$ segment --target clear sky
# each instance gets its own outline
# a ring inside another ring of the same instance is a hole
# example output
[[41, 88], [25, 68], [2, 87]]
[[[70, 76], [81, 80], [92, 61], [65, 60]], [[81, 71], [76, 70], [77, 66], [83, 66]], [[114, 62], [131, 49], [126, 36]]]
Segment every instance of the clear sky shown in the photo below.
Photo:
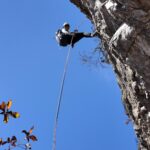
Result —
[[[72, 30], [78, 26], [79, 31], [91, 32], [92, 24], [75, 6], [68, 1], [64, 0], [1, 0], [0, 3], [0, 85], [0, 102], [7, 101], [10, 97], [13, 101], [12, 109], [20, 112], [21, 116], [18, 120], [11, 119], [7, 125], [2, 124], [2, 116], [0, 116], [0, 137], [4, 137], [15, 135], [19, 135], [19, 139], [23, 137], [19, 132], [23, 129], [29, 129], [33, 124], [35, 128], [34, 134], [38, 136], [38, 142], [33, 143], [33, 150], [47, 149], [51, 150], [54, 121], [54, 117], [61, 78], [63, 71], [64, 64], [68, 48], [62, 48], [58, 46], [55, 40], [55, 31], [62, 26], [65, 21], [70, 22]], [[91, 39], [84, 39], [77, 44], [71, 52], [71, 59], [68, 70], [63, 97], [63, 101], [59, 121], [57, 139], [57, 150], [137, 150], [136, 136], [134, 134], [131, 124], [125, 125], [126, 117], [123, 106], [121, 102], [121, 94], [111, 66], [100, 67], [96, 68], [83, 64], [80, 57], [80, 53], [89, 53], [93, 51], [98, 44], [98, 40], [95, 38]]]

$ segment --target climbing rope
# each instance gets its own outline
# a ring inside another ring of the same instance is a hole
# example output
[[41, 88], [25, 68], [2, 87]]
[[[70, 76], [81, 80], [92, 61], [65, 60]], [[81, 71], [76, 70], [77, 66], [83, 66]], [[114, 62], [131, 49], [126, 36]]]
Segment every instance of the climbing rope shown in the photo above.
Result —
[[71, 50], [72, 43], [74, 36], [72, 36], [71, 43], [68, 49], [68, 51], [65, 64], [63, 73], [62, 78], [60, 89], [60, 92], [58, 96], [58, 101], [56, 113], [55, 118], [54, 128], [53, 135], [53, 143], [52, 150], [56, 150], [56, 135], [57, 131], [58, 121], [60, 110], [61, 105], [62, 101], [62, 98], [64, 87], [66, 76], [67, 71], [69, 63]]
[[[57, 136], [56, 138], [57, 132], [58, 121], [59, 117], [60, 111], [62, 100], [63, 93], [64, 87], [66, 76], [67, 71], [69, 63], [70, 58], [71, 48], [74, 36], [74, 34], [71, 39], [71, 41], [70, 46], [69, 46], [67, 55], [66, 60], [64, 67], [64, 69], [63, 73], [62, 78], [60, 89], [59, 95], [58, 96], [58, 100], [56, 101], [58, 101], [55, 117], [54, 127], [53, 134], [53, 141], [52, 150], [56, 150], [56, 142]], [[78, 29], [79, 27], [80, 26], [86, 21], [84, 20], [74, 29]]]

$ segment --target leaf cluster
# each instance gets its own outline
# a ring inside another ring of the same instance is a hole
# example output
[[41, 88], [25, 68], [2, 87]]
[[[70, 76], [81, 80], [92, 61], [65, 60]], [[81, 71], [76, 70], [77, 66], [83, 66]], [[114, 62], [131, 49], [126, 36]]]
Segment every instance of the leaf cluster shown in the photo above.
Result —
[[[31, 146], [30, 141], [33, 141], [34, 142], [38, 140], [36, 136], [32, 134], [33, 130], [34, 130], [34, 126], [32, 126], [28, 131], [26, 130], [22, 130], [22, 134], [23, 133], [25, 134], [25, 138], [23, 138], [27, 141], [25, 143], [21, 144], [18, 142], [18, 138], [17, 137], [13, 135], [12, 137], [8, 137], [8, 138], [4, 140], [3, 138], [0, 138], [0, 147], [6, 145], [8, 145], [8, 149], [6, 150], [11, 150], [17, 147], [22, 148], [20, 149], [24, 149], [26, 150], [31, 149]], [[14, 111], [11, 110], [12, 102], [12, 100], [9, 100], [7, 103], [3, 101], [0, 105], [0, 115], [4, 116], [3, 117], [3, 121], [4, 123], [8, 123], [10, 117], [15, 118], [19, 118], [20, 116], [20, 114], [18, 112]]]
[[4, 123], [8, 123], [9, 119], [10, 116], [14, 118], [19, 118], [20, 116], [21, 115], [17, 112], [11, 111], [10, 109], [12, 105], [12, 100], [9, 100], [7, 103], [3, 102], [0, 104], [0, 110], [1, 110], [0, 114], [3, 115], [3, 119]]

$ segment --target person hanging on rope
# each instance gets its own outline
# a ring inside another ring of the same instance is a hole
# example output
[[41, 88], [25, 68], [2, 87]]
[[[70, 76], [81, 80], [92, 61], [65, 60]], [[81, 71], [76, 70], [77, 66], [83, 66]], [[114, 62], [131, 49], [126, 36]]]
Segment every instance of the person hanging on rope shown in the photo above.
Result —
[[62, 29], [58, 29], [58, 31], [56, 33], [56, 39], [60, 46], [64, 46], [71, 45], [73, 48], [75, 43], [76, 43], [83, 38], [90, 38], [96, 36], [96, 32], [94, 33], [90, 33], [78, 32], [76, 29], [74, 32], [70, 32], [70, 24], [66, 22], [63, 24], [63, 25]]

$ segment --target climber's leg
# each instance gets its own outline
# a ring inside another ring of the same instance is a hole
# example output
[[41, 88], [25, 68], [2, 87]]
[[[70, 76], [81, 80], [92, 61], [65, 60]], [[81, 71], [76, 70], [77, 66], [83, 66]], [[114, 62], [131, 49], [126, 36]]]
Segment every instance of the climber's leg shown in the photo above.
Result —
[[72, 45], [73, 48], [74, 44], [83, 38], [85, 37], [89, 38], [87, 37], [92, 37], [91, 34], [92, 33], [86, 33], [81, 32], [77, 33], [74, 33], [71, 45]]
[[62, 37], [63, 41], [67, 44], [71, 44], [72, 36], [73, 35], [68, 34], [64, 34]]

